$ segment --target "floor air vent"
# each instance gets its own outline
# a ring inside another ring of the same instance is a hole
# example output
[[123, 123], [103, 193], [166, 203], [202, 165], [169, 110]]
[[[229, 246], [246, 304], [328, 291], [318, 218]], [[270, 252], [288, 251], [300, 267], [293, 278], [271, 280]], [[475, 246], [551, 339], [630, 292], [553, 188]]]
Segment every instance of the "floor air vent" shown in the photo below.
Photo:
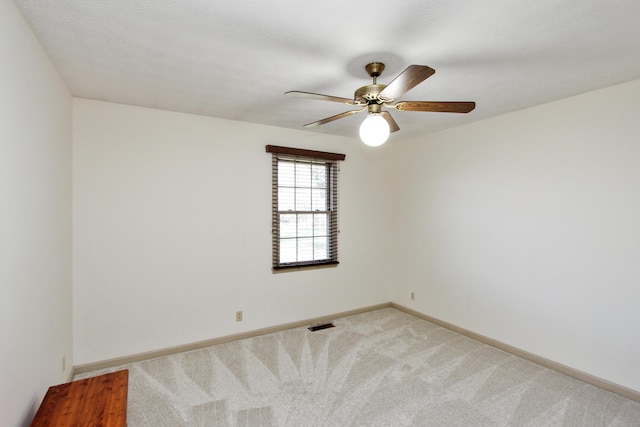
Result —
[[335, 326], [332, 322], [328, 322], [326, 323], [322, 323], [313, 325], [307, 328], [312, 332], [329, 328], [335, 327]]

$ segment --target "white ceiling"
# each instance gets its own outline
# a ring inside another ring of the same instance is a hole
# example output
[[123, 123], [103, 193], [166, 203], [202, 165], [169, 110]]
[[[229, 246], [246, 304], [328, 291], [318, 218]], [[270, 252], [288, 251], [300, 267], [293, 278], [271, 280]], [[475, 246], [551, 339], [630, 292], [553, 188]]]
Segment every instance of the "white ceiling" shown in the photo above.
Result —
[[[374, 60], [388, 64], [378, 83], [388, 83], [409, 64], [429, 65], [437, 72], [400, 99], [404, 100], [445, 101], [477, 101], [476, 109], [468, 114], [408, 112], [392, 111], [401, 130], [391, 136], [391, 141], [467, 123], [619, 83], [640, 78], [640, 0], [423, 0], [403, 1], [375, 0], [325, 0], [318, 2], [294, 0], [259, 1], [171, 0], [14, 0], [74, 96], [297, 129], [303, 125], [353, 108], [339, 103], [284, 97], [285, 90], [300, 90], [350, 98], [358, 87], [372, 83], [363, 66]], [[308, 130], [355, 137], [364, 115], [355, 115]]]

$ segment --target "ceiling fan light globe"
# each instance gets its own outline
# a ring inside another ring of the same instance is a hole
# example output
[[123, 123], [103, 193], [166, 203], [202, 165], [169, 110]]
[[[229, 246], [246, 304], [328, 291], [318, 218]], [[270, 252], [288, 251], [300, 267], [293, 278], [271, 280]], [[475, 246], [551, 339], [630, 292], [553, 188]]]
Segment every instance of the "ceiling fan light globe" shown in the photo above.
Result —
[[390, 128], [388, 122], [383, 118], [381, 114], [375, 113], [370, 113], [360, 126], [359, 133], [361, 140], [367, 145], [373, 147], [379, 146], [385, 143], [389, 136], [390, 132]]

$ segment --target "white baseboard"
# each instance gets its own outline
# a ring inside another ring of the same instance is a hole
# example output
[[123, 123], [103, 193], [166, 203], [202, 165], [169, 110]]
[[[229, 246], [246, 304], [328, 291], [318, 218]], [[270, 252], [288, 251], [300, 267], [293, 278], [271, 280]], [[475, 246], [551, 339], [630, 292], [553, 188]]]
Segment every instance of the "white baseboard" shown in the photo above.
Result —
[[173, 347], [75, 366], [73, 367], [71, 376], [96, 370], [110, 368], [131, 363], [198, 349], [229, 342], [258, 336], [294, 328], [306, 326], [379, 309], [391, 307], [473, 339], [535, 363], [603, 389], [617, 394], [634, 401], [640, 402], [640, 392], [628, 388], [523, 350], [430, 316], [393, 302], [389, 302], [319, 317], [274, 326]]
[[122, 365], [155, 358], [198, 349], [229, 342], [258, 336], [281, 331], [294, 328], [301, 327], [323, 322], [331, 321], [337, 318], [345, 317], [366, 312], [380, 309], [390, 307], [390, 302], [333, 314], [274, 326], [202, 341], [138, 354], [74, 366], [73, 370], [74, 374], [79, 374], [101, 369], [111, 368]]
[[565, 365], [512, 346], [441, 320], [424, 314], [396, 303], [391, 302], [390, 306], [406, 313], [430, 322], [483, 343], [502, 350], [537, 364], [556, 371], [608, 391], [612, 392], [634, 401], [640, 402], [640, 392], [628, 388], [611, 382]]

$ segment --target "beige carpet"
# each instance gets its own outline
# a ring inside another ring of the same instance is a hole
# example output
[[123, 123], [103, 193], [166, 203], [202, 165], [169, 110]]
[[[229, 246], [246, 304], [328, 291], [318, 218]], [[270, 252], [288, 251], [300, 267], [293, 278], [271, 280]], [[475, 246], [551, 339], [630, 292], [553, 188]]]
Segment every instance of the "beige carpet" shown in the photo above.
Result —
[[128, 427], [147, 426], [464, 426], [640, 426], [640, 404], [545, 368], [391, 308], [379, 310], [334, 320], [336, 327], [314, 332], [299, 328], [76, 376], [78, 379], [126, 368], [130, 370]]

